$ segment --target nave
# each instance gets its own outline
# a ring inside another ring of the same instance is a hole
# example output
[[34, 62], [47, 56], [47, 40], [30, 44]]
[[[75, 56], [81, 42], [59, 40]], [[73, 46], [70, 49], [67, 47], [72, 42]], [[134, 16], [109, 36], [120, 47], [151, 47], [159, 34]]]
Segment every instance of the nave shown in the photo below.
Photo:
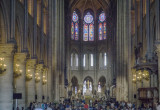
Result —
[[66, 106], [73, 109], [78, 109], [83, 107], [99, 109], [131, 109], [132, 107], [156, 110], [156, 107], [159, 107], [160, 97], [160, 23], [160, 0], [0, 0], [0, 110], [16, 110], [17, 108], [26, 110], [30, 110], [33, 106], [38, 107], [51, 106], [57, 110]]

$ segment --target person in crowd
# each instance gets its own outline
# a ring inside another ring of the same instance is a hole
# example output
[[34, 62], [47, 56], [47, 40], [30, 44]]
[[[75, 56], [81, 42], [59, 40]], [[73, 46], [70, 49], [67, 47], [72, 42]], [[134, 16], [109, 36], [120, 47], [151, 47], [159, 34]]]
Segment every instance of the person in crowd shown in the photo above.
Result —
[[89, 104], [85, 103], [84, 108], [87, 110], [88, 110], [88, 105]]

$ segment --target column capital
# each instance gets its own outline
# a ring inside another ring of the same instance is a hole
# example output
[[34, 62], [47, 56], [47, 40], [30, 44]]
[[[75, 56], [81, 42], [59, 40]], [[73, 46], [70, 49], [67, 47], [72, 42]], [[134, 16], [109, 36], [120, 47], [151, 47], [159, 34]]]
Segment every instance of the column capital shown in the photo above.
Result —
[[156, 52], [158, 55], [159, 57], [160, 53], [160, 42], [156, 43], [155, 47], [156, 45]]
[[3, 57], [8, 57], [13, 55], [15, 50], [15, 45], [13, 44], [0, 44], [0, 56]]
[[36, 67], [36, 72], [42, 72], [44, 69], [44, 65], [42, 64], [37, 64]]
[[46, 73], [48, 70], [48, 68], [46, 67], [44, 67], [42, 68], [43, 74], [47, 74]]
[[29, 69], [35, 69], [36, 63], [37, 63], [37, 59], [28, 59], [27, 62], [26, 67]]
[[25, 62], [26, 60], [27, 54], [25, 53], [15, 53], [14, 58], [15, 61], [18, 62]]

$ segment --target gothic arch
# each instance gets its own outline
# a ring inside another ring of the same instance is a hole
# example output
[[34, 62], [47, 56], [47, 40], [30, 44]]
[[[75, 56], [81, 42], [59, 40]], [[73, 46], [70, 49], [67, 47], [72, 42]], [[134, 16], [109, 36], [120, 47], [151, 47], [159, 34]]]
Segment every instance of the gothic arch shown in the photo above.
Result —
[[18, 50], [17, 50], [19, 53], [22, 49], [22, 48], [23, 42], [22, 44], [23, 38], [23, 33], [22, 35], [23, 31], [22, 29], [23, 29], [20, 21], [20, 17], [18, 15], [16, 19], [15, 32], [15, 39], [17, 44]]
[[76, 76], [73, 76], [71, 80], [72, 86], [73, 87], [78, 86], [78, 80]]
[[71, 54], [74, 53], [80, 54], [79, 53], [78, 49], [74, 48], [71, 50]]
[[103, 76], [99, 77], [99, 80], [98, 81], [103, 83], [101, 85], [102, 87], [105, 86], [106, 82], [106, 78]]
[[89, 79], [93, 84], [94, 82], [92, 76], [87, 76], [83, 79], [83, 83], [84, 81]]
[[[8, 26], [9, 28], [9, 23], [8, 25], [9, 22], [7, 13], [7, 9], [4, 2], [2, 1], [4, 0], [1, 0], [0, 3], [0, 25], [2, 33], [1, 31], [0, 34], [0, 39], [1, 41], [0, 42], [3, 43], [7, 43], [7, 39], [8, 40], [10, 35], [9, 30]], [[5, 28], [2, 28], [3, 27]]]
[[33, 47], [32, 49], [33, 43], [32, 45], [33, 40], [33, 36], [31, 31], [32, 30], [28, 29], [28, 34], [27, 38], [28, 36], [27, 41], [27, 46], [30, 56], [32, 53], [32, 51]]

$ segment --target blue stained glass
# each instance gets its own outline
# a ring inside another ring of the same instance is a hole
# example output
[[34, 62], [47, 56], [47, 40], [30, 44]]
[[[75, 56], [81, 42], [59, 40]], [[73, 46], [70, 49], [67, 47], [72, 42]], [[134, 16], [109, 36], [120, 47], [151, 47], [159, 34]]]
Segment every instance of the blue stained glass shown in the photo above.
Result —
[[92, 23], [93, 21], [93, 17], [90, 13], [89, 11], [85, 16], [84, 19], [85, 22], [88, 23]]
[[99, 31], [98, 29], [99, 33], [99, 40], [102, 40], [106, 39], [106, 21], [105, 23], [106, 17], [104, 12], [102, 12], [99, 16]]
[[72, 21], [71, 28], [71, 38], [74, 39], [74, 25]]
[[103, 12], [99, 15], [99, 19], [101, 22], [105, 21], [106, 17], [104, 12]]
[[78, 23], [76, 23], [75, 26], [75, 40], [78, 40]]
[[78, 20], [78, 16], [76, 12], [74, 10], [72, 17], [71, 31], [71, 39], [74, 40], [78, 40], [79, 38], [79, 31]]
[[74, 10], [73, 14], [72, 19], [75, 23], [76, 22], [78, 21], [78, 16]]
[[84, 29], [83, 35], [83, 39], [84, 41], [88, 41], [88, 25], [86, 24], [84, 24], [83, 31]]
[[89, 29], [89, 39], [90, 41], [94, 41], [94, 28], [93, 24], [90, 24]]
[[102, 40], [102, 23], [100, 23], [99, 26], [99, 40]]

